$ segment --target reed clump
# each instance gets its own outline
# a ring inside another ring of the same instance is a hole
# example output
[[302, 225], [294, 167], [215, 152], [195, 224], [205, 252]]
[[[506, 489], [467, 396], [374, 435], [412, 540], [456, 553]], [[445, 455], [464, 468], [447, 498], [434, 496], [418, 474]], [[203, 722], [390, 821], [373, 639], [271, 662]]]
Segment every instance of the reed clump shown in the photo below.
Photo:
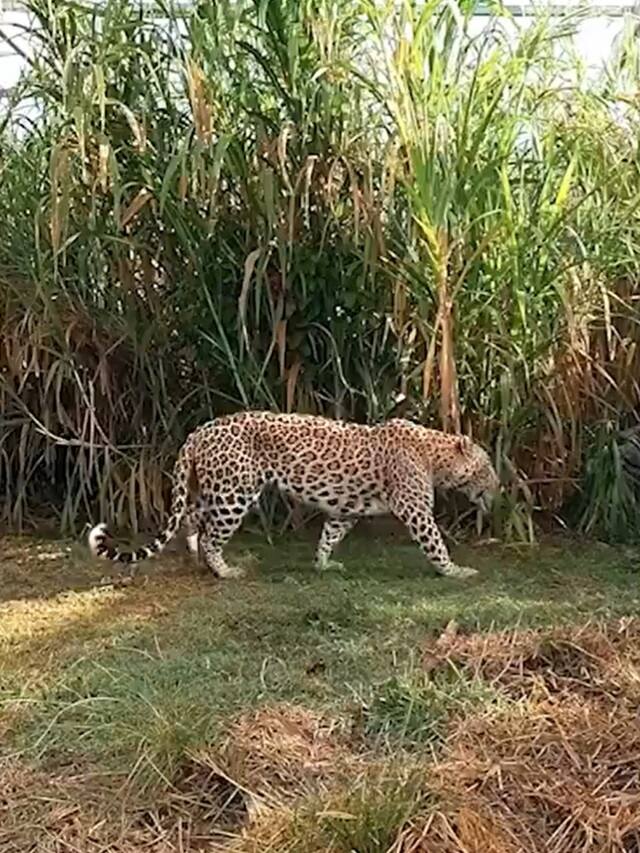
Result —
[[534, 509], [560, 514], [587, 531], [618, 538], [632, 537], [636, 494], [633, 427], [638, 400], [638, 75], [633, 32], [623, 36], [606, 71], [588, 81], [571, 48], [577, 17], [537, 18], [524, 28], [496, 12], [479, 32], [473, 3], [376, 4], [362, 0], [248, 0], [183, 6], [158, 0], [141, 8], [124, 0], [93, 4], [28, 0], [33, 48], [25, 75], [2, 115], [0, 142], [0, 294], [0, 480], [3, 520], [18, 528], [52, 507], [61, 528], [74, 530], [88, 515], [106, 515], [135, 528], [161, 520], [172, 455], [190, 428], [214, 414], [246, 406], [305, 411], [372, 420], [388, 416], [400, 394], [411, 413], [449, 429], [465, 429], [490, 446], [509, 489], [492, 522], [502, 535], [530, 538]]

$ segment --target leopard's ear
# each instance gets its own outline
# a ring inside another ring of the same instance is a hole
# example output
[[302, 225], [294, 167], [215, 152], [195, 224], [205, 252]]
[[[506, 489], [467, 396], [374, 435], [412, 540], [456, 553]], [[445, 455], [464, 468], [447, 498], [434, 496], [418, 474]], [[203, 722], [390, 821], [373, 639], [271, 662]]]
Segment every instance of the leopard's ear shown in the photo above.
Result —
[[467, 435], [461, 435], [456, 437], [455, 447], [458, 452], [463, 456], [469, 454], [473, 447], [473, 442]]

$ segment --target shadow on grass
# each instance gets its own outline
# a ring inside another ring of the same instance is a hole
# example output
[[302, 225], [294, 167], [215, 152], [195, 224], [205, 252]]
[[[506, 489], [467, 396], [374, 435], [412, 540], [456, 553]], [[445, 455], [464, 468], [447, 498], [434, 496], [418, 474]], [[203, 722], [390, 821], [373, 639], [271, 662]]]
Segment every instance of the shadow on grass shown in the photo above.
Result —
[[78, 646], [95, 640], [97, 651], [120, 646], [127, 636], [148, 645], [170, 636], [173, 646], [186, 652], [208, 646], [208, 639], [243, 646], [243, 653], [278, 657], [290, 648], [322, 651], [323, 645], [340, 646], [343, 658], [364, 646], [381, 647], [387, 642], [410, 644], [425, 633], [439, 631], [451, 619], [470, 629], [554, 624], [588, 618], [630, 614], [640, 611], [640, 594], [634, 595], [636, 576], [625, 559], [614, 549], [561, 544], [523, 550], [480, 546], [458, 549], [457, 560], [478, 567], [479, 576], [463, 581], [440, 577], [430, 569], [412, 543], [353, 535], [341, 550], [345, 571], [318, 574], [311, 568], [314, 544], [310, 538], [285, 537], [272, 547], [256, 536], [239, 537], [230, 549], [232, 560], [248, 569], [245, 580], [221, 582], [183, 555], [168, 554], [144, 564], [132, 586], [120, 588], [98, 586], [107, 564], [92, 559], [82, 545], [4, 540], [0, 572], [0, 654], [3, 647], [9, 671], [34, 658], [33, 665], [42, 668], [47, 655], [53, 668], [78, 652]]
[[[127, 576], [127, 566], [118, 566], [93, 558], [84, 540], [78, 543], [71, 540], [39, 539], [23, 537], [0, 537], [0, 604], [21, 601], [48, 599], [64, 593], [79, 593], [97, 589], [105, 576]], [[183, 569], [191, 574], [198, 574], [198, 567], [193, 564], [181, 543], [172, 545], [161, 558], [140, 564], [139, 573], [142, 577], [168, 569]]]

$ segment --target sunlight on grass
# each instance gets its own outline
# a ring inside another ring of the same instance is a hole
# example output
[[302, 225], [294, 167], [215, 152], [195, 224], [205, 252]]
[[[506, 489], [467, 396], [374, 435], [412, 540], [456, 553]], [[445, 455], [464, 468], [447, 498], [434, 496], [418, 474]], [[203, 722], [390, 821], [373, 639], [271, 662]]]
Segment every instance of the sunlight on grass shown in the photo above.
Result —
[[[124, 594], [112, 589], [71, 592], [40, 600], [23, 599], [0, 605], [0, 643], [18, 646], [25, 641], [36, 639], [46, 642], [48, 636], [53, 638], [61, 632], [74, 631], [74, 623], [87, 622], [96, 626], [105, 620], [101, 615], [105, 609], [112, 615], [115, 603], [123, 600]], [[137, 618], [143, 618], [140, 613]]]

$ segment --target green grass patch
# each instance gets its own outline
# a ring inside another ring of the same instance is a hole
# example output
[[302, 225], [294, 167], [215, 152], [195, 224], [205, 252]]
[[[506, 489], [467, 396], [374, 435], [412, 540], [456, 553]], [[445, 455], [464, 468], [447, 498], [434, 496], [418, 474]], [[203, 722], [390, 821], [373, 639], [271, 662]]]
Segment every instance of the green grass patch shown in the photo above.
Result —
[[452, 667], [432, 675], [418, 667], [410, 667], [408, 671], [398, 675], [393, 675], [371, 689], [371, 699], [364, 707], [364, 731], [367, 738], [378, 746], [383, 745], [389, 752], [398, 749], [440, 745], [445, 739], [449, 722], [452, 717], [461, 717], [471, 714], [478, 709], [489, 707], [502, 701], [500, 695], [481, 679], [468, 676]]
[[306, 804], [284, 828], [276, 827], [273, 840], [269, 837], [269, 823], [259, 828], [259, 833], [265, 850], [295, 853], [319, 853], [326, 850], [335, 853], [379, 853], [392, 849], [401, 829], [417, 811], [423, 812], [430, 807], [431, 798], [425, 784], [424, 774], [394, 768], [395, 772], [386, 771], [366, 775], [360, 778], [351, 790], [335, 794], [321, 802]]
[[368, 743], [408, 748], [442, 739], [449, 718], [495, 702], [495, 695], [483, 684], [456, 672], [429, 677], [420, 670], [420, 650], [454, 618], [464, 630], [559, 624], [640, 612], [635, 570], [628, 557], [613, 549], [559, 544], [521, 551], [482, 546], [465, 549], [459, 561], [479, 567], [479, 577], [464, 582], [435, 576], [411, 543], [354, 536], [342, 548], [345, 572], [316, 574], [311, 567], [313, 543], [309, 538], [284, 537], [273, 547], [250, 535], [236, 542], [231, 557], [252, 567], [246, 580], [221, 583], [174, 554], [148, 565], [136, 585], [118, 590], [97, 587], [104, 566], [91, 561], [82, 547], [6, 540], [8, 558], [2, 566], [4, 602], [0, 605], [0, 683], [5, 752], [55, 763], [89, 758], [109, 768], [169, 779], [187, 750], [218, 742], [231, 718], [266, 703], [292, 702], [361, 723]]

